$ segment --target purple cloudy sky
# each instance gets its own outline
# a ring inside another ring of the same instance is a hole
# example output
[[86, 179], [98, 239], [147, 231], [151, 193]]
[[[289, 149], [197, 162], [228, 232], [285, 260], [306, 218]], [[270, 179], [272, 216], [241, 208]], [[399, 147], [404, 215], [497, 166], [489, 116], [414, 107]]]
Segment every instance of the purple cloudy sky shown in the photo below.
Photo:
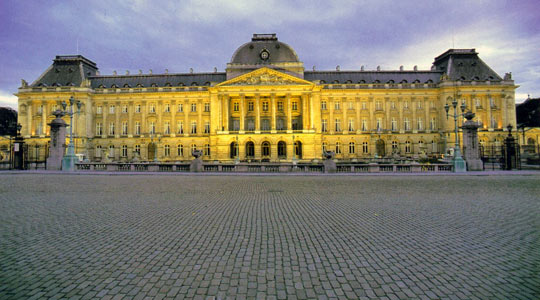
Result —
[[236, 48], [250, 40], [253, 33], [277, 33], [279, 39], [294, 48], [307, 69], [332, 70], [339, 64], [342, 70], [358, 70], [362, 64], [369, 70], [380, 65], [383, 70], [396, 69], [401, 65], [410, 70], [415, 64], [421, 69], [429, 69], [434, 57], [451, 48], [476, 48], [481, 58], [501, 76], [506, 72], [512, 72], [515, 83], [521, 86], [516, 92], [517, 103], [523, 101], [527, 96], [540, 97], [540, 5], [538, 0], [513, 1], [485, 0], [423, 1], [367, 1], [357, 0], [327, 1], [309, 0], [293, 1], [215, 0], [211, 1], [183, 0], [171, 1], [117, 0], [34, 1], [0, 0], [0, 106], [16, 107], [16, 92], [22, 78], [32, 83], [51, 63], [55, 55], [75, 54], [79, 53], [97, 63], [101, 74], [110, 74], [115, 70], [122, 74], [127, 70], [136, 74], [140, 68], [146, 74], [150, 68], [155, 73], [163, 73], [166, 68], [171, 72], [188, 72], [191, 67], [196, 72], [212, 71], [215, 66], [222, 72]]

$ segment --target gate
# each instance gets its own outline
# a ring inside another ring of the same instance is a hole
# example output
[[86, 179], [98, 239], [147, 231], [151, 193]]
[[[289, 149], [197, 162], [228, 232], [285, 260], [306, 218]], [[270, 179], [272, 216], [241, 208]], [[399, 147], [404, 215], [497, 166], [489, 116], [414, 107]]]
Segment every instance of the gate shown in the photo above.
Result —
[[512, 144], [508, 145], [502, 145], [480, 146], [480, 153], [482, 161], [484, 166], [484, 170], [497, 170], [495, 169], [506, 170], [517, 169], [521, 170], [520, 145], [516, 144]]

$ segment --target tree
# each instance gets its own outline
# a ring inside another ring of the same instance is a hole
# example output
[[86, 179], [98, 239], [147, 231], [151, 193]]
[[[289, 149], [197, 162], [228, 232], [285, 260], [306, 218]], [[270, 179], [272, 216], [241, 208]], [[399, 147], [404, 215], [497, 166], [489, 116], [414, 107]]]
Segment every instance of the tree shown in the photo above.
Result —
[[17, 130], [17, 111], [14, 110], [8, 107], [0, 107], [0, 136], [4, 136], [8, 135], [11, 136], [16, 136]]

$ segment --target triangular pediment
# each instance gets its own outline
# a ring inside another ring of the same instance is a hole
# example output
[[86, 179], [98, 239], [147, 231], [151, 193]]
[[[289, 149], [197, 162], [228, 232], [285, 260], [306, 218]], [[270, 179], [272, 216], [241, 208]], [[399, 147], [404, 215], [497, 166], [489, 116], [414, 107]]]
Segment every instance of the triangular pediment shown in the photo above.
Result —
[[261, 86], [272, 85], [313, 85], [313, 83], [288, 74], [277, 71], [269, 68], [264, 67], [251, 72], [223, 82], [215, 86], [252, 86], [257, 85]]

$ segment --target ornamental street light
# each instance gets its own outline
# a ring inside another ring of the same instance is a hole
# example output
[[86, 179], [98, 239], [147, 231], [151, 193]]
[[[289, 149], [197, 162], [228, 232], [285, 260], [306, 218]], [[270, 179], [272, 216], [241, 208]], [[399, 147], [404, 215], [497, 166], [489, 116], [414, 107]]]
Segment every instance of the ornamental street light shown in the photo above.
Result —
[[462, 113], [460, 114], [458, 113], [457, 106], [458, 102], [455, 96], [452, 102], [452, 106], [454, 110], [454, 115], [449, 115], [450, 106], [446, 103], [444, 107], [445, 108], [447, 120], [450, 116], [454, 118], [455, 126], [455, 141], [454, 156], [452, 161], [454, 168], [454, 172], [466, 172], [466, 164], [461, 155], [460, 150], [460, 146], [457, 121], [463, 116], [466, 108], [466, 106], [463, 102], [460, 107]]
[[[75, 154], [73, 134], [73, 114], [79, 114], [82, 104], [80, 100], [75, 100], [73, 96], [71, 96], [68, 103], [62, 100], [62, 106], [64, 113], [70, 116], [70, 122], [69, 129], [70, 127], [69, 136], [69, 143], [67, 151], [67, 154], [63, 157], [62, 162], [62, 171], [75, 171], [75, 162], [77, 158]], [[74, 104], [78, 107], [76, 113], [73, 108]], [[69, 103], [69, 111], [67, 109]]]

